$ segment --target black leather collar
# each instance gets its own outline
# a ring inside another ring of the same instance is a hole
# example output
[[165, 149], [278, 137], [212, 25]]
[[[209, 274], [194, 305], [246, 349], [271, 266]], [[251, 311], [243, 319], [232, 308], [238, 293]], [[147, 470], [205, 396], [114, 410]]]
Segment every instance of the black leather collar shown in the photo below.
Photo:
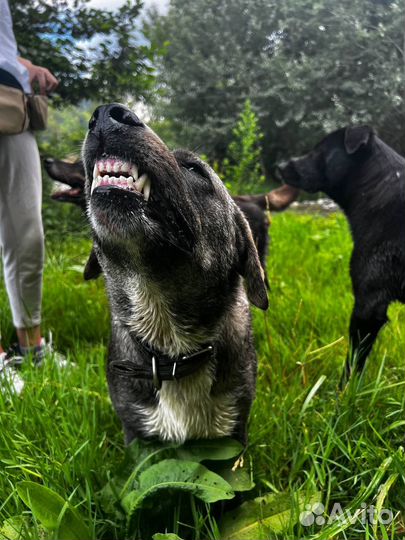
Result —
[[109, 362], [109, 369], [113, 369], [116, 373], [125, 376], [131, 376], [135, 378], [152, 380], [156, 389], [160, 389], [163, 381], [181, 379], [196, 372], [205, 364], [214, 357], [214, 346], [210, 344], [203, 345], [201, 349], [191, 354], [184, 355], [180, 355], [174, 358], [160, 352], [138, 339], [136, 341], [142, 351], [146, 361], [140, 365], [131, 360], [119, 361], [120, 360]]

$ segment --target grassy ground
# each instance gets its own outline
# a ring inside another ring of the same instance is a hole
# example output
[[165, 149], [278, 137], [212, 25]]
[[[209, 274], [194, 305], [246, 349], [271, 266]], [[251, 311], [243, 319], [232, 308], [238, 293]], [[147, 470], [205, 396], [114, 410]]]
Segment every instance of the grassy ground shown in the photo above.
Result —
[[[258, 311], [254, 313], [254, 325], [260, 364], [257, 397], [251, 417], [249, 454], [258, 493], [283, 491], [309, 493], [320, 492], [327, 511], [322, 516], [325, 520], [336, 502], [353, 514], [357, 510], [376, 504], [393, 512], [393, 522], [387, 525], [373, 524], [360, 515], [352, 525], [290, 525], [279, 537], [269, 531], [268, 538], [399, 538], [404, 535], [405, 461], [403, 452], [405, 417], [405, 338], [400, 333], [405, 317], [404, 307], [395, 305], [390, 308], [391, 323], [382, 331], [371, 357], [363, 380], [352, 382], [343, 394], [337, 388], [347, 348], [347, 330], [352, 301], [348, 267], [351, 243], [346, 223], [342, 216], [317, 217], [287, 213], [274, 216], [269, 271], [271, 286], [270, 311], [265, 315]], [[67, 353], [76, 365], [61, 373], [50, 364], [38, 370], [28, 366], [23, 370], [26, 386], [22, 396], [10, 398], [0, 393], [0, 524], [13, 516], [25, 516], [22, 538], [35, 539], [43, 534], [14, 490], [20, 480], [37, 480], [78, 506], [92, 529], [95, 538], [123, 539], [125, 533], [101, 507], [98, 493], [122, 458], [123, 448], [122, 434], [108, 397], [104, 372], [105, 348], [108, 341], [108, 310], [102, 282], [83, 283], [80, 271], [88, 251], [88, 242], [70, 242], [49, 244], [45, 277], [44, 326], [52, 330], [59, 349]], [[195, 539], [218, 538], [214, 522], [197, 511], [188, 536]], [[0, 322], [5, 345], [12, 336], [6, 298], [3, 290], [0, 297]], [[169, 532], [175, 531], [176, 510], [172, 521], [166, 525]]]

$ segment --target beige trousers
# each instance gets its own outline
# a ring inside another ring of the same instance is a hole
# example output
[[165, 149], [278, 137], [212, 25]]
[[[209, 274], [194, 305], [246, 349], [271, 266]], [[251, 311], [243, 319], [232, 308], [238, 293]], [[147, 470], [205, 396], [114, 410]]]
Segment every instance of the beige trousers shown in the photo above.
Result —
[[0, 135], [0, 244], [2, 251], [4, 277], [15, 328], [28, 328], [41, 324], [42, 279], [44, 256], [44, 239], [41, 214], [42, 192], [42, 182], [39, 153], [35, 137], [29, 130], [19, 135]]

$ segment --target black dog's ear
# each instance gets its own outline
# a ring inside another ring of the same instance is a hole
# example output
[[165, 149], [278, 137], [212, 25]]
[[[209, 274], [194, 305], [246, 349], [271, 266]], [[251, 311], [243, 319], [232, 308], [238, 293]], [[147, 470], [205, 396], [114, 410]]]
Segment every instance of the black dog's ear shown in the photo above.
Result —
[[268, 300], [265, 282], [265, 277], [263, 269], [260, 263], [257, 251], [249, 225], [242, 213], [238, 210], [235, 217], [238, 227], [237, 239], [238, 261], [238, 272], [244, 278], [247, 295], [250, 302], [260, 309], [265, 310], [268, 308]]
[[346, 128], [344, 138], [344, 144], [346, 152], [350, 155], [358, 151], [360, 148], [365, 147], [370, 143], [373, 134], [373, 130], [370, 126], [364, 125], [359, 126], [350, 126]]
[[85, 280], [89, 280], [96, 279], [101, 275], [102, 271], [96, 254], [93, 247], [89, 256], [87, 263], [86, 263], [83, 275]]

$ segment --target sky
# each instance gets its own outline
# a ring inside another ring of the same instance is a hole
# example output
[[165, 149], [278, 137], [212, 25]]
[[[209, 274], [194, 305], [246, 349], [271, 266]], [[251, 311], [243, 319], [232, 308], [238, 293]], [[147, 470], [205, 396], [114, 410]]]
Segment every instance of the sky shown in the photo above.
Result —
[[[117, 8], [124, 3], [124, 0], [91, 0], [89, 3], [93, 8], [111, 9], [113, 10]], [[170, 0], [143, 0], [144, 5], [144, 9], [147, 9], [148, 7], [155, 6], [158, 8], [159, 12], [165, 12], [167, 8], [168, 2]]]

